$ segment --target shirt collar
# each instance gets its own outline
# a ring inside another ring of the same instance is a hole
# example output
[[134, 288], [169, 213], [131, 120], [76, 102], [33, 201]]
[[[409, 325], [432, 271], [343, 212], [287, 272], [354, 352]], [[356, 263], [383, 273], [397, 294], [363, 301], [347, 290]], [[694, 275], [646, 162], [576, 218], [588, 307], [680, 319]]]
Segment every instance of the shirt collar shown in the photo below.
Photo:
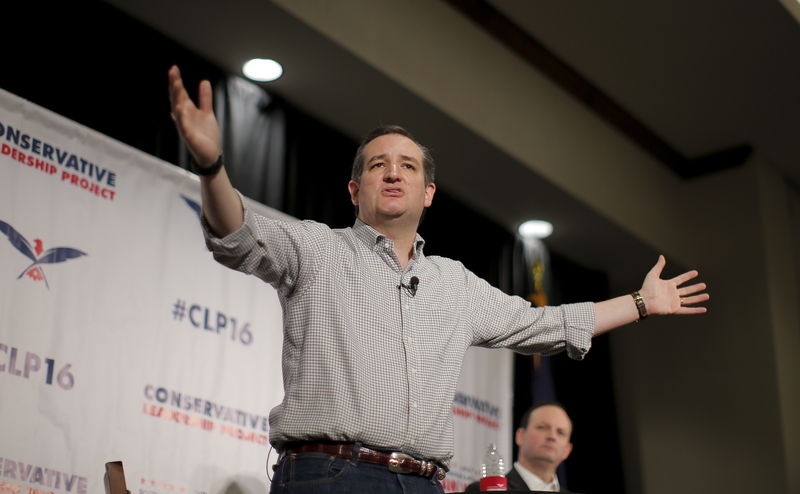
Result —
[[520, 475], [531, 490], [559, 492], [560, 488], [558, 478], [555, 474], [552, 482], [546, 483], [534, 473], [527, 469], [518, 462], [514, 462], [514, 466], [520, 474]]
[[[392, 240], [387, 237], [370, 226], [366, 224], [357, 218], [353, 226], [353, 230], [357, 238], [364, 242], [370, 249], [374, 249], [377, 246], [382, 245], [385, 241], [391, 244]], [[414, 245], [416, 258], [422, 257], [425, 240], [417, 232], [416, 234]]]

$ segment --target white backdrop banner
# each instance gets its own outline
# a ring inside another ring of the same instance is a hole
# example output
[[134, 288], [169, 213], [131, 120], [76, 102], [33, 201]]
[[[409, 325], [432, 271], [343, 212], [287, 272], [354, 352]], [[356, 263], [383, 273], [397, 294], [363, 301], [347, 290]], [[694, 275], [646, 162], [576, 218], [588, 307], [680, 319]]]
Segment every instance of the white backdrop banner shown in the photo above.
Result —
[[[281, 370], [282, 318], [277, 296], [268, 284], [218, 265], [205, 248], [199, 222], [199, 188], [196, 176], [0, 90], [0, 259], [0, 494], [102, 494], [104, 463], [122, 459], [129, 489], [135, 494], [207, 494], [239, 491], [257, 493], [267, 492], [268, 413], [282, 398]], [[457, 452], [447, 490], [460, 490], [475, 477], [486, 444], [495, 441], [510, 461], [511, 361], [507, 351], [471, 350], [455, 402]], [[251, 200], [247, 205], [265, 216], [291, 219]]]
[[481, 461], [490, 443], [495, 443], [509, 470], [512, 460], [512, 416], [513, 354], [508, 350], [495, 350], [473, 347], [468, 350], [458, 389], [454, 398], [453, 409], [455, 424], [455, 454], [447, 477], [443, 483], [447, 492], [460, 492], [469, 484], [479, 478]]

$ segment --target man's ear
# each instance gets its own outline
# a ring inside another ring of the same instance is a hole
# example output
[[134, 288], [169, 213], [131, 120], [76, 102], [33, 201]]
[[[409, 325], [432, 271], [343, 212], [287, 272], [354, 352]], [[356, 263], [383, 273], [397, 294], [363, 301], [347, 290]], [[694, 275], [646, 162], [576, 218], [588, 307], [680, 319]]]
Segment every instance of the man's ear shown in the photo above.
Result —
[[359, 206], [358, 199], [358, 192], [360, 187], [359, 183], [351, 179], [348, 183], [348, 188], [350, 195], [352, 204], [355, 206]]
[[436, 191], [436, 187], [435, 183], [427, 183], [425, 191], [425, 201], [424, 206], [429, 207], [431, 206], [435, 191]]
[[519, 427], [521, 428], [517, 428], [515, 435], [515, 442], [518, 447], [522, 447], [522, 438], [524, 434], [525, 430], [526, 429]]

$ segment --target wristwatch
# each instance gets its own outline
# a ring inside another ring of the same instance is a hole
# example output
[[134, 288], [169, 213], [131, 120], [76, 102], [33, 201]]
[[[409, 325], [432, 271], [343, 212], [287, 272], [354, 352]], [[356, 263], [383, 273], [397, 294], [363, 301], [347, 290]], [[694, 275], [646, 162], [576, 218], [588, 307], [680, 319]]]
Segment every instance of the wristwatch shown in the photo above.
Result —
[[643, 320], [648, 316], [646, 306], [643, 299], [638, 291], [634, 291], [631, 295], [635, 302], [639, 315], [639, 320]]
[[191, 159], [191, 167], [194, 172], [198, 175], [205, 176], [210, 176], [214, 175], [219, 172], [223, 165], [223, 157], [221, 153], [216, 161], [210, 166], [204, 168], [199, 166], [193, 157]]

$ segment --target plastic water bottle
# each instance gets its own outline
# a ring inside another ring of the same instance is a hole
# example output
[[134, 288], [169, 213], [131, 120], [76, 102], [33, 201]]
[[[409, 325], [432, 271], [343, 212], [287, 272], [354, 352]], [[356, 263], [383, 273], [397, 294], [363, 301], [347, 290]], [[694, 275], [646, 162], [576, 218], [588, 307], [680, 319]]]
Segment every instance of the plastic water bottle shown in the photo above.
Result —
[[505, 463], [498, 451], [495, 444], [491, 443], [486, 453], [483, 458], [481, 468], [480, 491], [507, 491], [507, 480], [505, 476]]

